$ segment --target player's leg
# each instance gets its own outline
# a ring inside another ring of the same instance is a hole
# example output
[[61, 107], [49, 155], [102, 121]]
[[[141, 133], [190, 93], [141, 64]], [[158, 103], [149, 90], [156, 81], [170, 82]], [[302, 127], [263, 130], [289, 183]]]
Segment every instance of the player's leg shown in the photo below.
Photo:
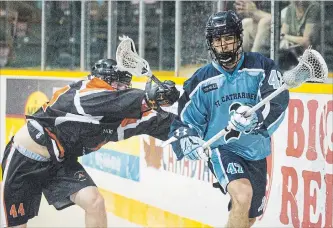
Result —
[[[255, 222], [257, 217], [261, 216], [266, 202], [265, 194], [266, 190], [267, 172], [267, 164], [266, 159], [255, 161], [250, 161], [241, 159], [240, 158], [239, 163], [242, 167], [244, 171], [247, 175], [246, 180], [250, 182], [250, 185], [247, 181], [248, 189], [244, 191], [250, 191], [249, 186], [251, 186], [252, 198], [250, 202], [250, 207], [248, 202], [245, 198], [246, 204], [242, 207], [249, 206], [248, 215], [248, 222], [245, 227], [251, 227]], [[240, 191], [245, 190], [241, 187], [232, 185], [237, 182], [231, 181], [227, 187], [227, 189], [230, 194], [232, 199], [236, 198]], [[233, 223], [236, 219], [232, 218], [237, 207], [235, 204], [235, 200], [232, 200], [232, 204], [229, 218], [229, 222]], [[241, 226], [241, 224], [236, 224], [236, 226]], [[235, 227], [231, 225], [230, 227]]]
[[107, 218], [105, 206], [104, 199], [99, 192], [96, 186], [88, 186], [71, 195], [71, 200], [76, 204], [85, 210], [85, 217], [86, 227], [107, 227]]
[[72, 205], [76, 204], [85, 210], [85, 221], [87, 227], [107, 227], [107, 220], [104, 199], [99, 192], [95, 184], [89, 175], [84, 169], [80, 163], [76, 160], [66, 160], [62, 163], [56, 164], [47, 183], [44, 187], [43, 192], [49, 203], [53, 205], [56, 209], [60, 210]]
[[250, 181], [250, 177], [247, 170], [247, 166], [244, 159], [232, 152], [225, 151], [221, 151], [221, 147], [220, 150], [215, 148], [212, 152], [211, 162], [214, 173], [221, 186], [221, 189], [223, 193], [229, 192], [231, 197], [230, 212], [227, 227], [250, 227], [250, 222], [254, 222], [249, 220], [249, 211], [251, 204], [253, 194], [252, 185]]
[[249, 220], [249, 211], [251, 204], [252, 197], [253, 193], [251, 184], [249, 180], [244, 178], [233, 180], [227, 185], [227, 190], [231, 197], [231, 204], [232, 204], [228, 220], [227, 227], [242, 227], [247, 228], [245, 227], [250, 227]]
[[4, 157], [1, 164], [3, 172], [2, 178], [3, 178], [1, 185], [1, 204], [2, 208], [0, 210], [1, 220], [0, 218], [1, 223], [0, 227], [26, 227], [28, 220], [38, 215], [41, 198], [42, 189], [41, 186], [41, 180], [45, 178], [50, 163], [45, 158], [30, 152], [21, 147], [16, 147], [11, 143], [5, 148]]

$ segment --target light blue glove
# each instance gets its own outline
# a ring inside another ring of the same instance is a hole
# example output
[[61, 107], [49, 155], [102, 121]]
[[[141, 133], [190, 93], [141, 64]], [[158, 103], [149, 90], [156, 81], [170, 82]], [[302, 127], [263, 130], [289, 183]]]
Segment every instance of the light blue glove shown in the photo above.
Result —
[[208, 161], [210, 153], [210, 149], [209, 147], [205, 149], [201, 146], [206, 142], [200, 138], [196, 136], [189, 136], [180, 139], [180, 145], [183, 153], [186, 158], [190, 160], [199, 160], [204, 159], [202, 160]]
[[248, 133], [252, 131], [253, 129], [257, 127], [259, 120], [259, 119], [256, 113], [255, 112], [249, 116], [245, 117], [244, 115], [246, 111], [247, 111], [252, 107], [241, 105], [237, 110], [233, 112], [230, 118], [229, 125], [232, 129], [240, 132], [244, 132]]

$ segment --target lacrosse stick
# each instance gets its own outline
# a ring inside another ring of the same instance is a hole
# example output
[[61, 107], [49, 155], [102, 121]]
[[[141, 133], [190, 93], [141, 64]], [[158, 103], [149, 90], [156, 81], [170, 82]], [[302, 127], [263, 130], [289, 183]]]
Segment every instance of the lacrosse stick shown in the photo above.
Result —
[[148, 77], [156, 83], [159, 87], [164, 88], [166, 88], [165, 87], [160, 80], [153, 75], [149, 65], [147, 61], [139, 56], [136, 51], [134, 43], [132, 39], [127, 36], [119, 37], [121, 41], [117, 48], [116, 55], [117, 66], [120, 70], [125, 71], [127, 71], [134, 75], [138, 76], [142, 76], [143, 75]]
[[[284, 84], [268, 96], [246, 112], [243, 116], [249, 116], [282, 92], [289, 89], [297, 87], [307, 81], [323, 83], [327, 79], [328, 75], [328, 68], [326, 63], [320, 53], [314, 50], [309, 47], [303, 54], [299, 59], [298, 65], [294, 68], [290, 70], [285, 72], [282, 77]], [[202, 147], [206, 148], [217, 140], [231, 130], [231, 126], [227, 126], [226, 128], [222, 130], [210, 139], [204, 143]]]
[[[327, 79], [328, 75], [328, 70], [327, 65], [324, 60], [320, 53], [314, 50], [309, 47], [303, 54], [299, 59], [298, 65], [294, 68], [290, 70], [285, 72], [282, 77], [284, 84], [264, 99], [247, 111], [243, 116], [249, 116], [282, 92], [288, 89], [297, 87], [307, 81], [323, 83]], [[227, 134], [232, 129], [228, 126], [222, 130], [203, 144], [202, 147], [206, 148], [208, 147], [217, 140]], [[174, 137], [172, 137], [165, 142], [160, 146], [164, 147], [172, 142], [178, 140]]]

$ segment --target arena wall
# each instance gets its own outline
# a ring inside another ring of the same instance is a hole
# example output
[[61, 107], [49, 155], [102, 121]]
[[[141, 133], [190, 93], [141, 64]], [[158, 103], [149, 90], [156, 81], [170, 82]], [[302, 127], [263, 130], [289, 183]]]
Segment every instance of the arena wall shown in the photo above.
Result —
[[[177, 161], [170, 147], [163, 148], [159, 147], [160, 141], [148, 136], [142, 136], [115, 143], [109, 143], [97, 152], [80, 158], [81, 162], [94, 179], [105, 198], [108, 211], [124, 219], [143, 226], [156, 227], [222, 227], [227, 221], [229, 197], [224, 195], [218, 189], [211, 187], [214, 179], [204, 162]], [[264, 210], [264, 214], [255, 225], [261, 227], [333, 227], [333, 128], [333, 89], [332, 84], [307, 84], [292, 90], [290, 102], [284, 121], [273, 137], [273, 153], [268, 159], [268, 168], [266, 197], [260, 210]], [[49, 99], [54, 91], [71, 81], [79, 79], [85, 76], [87, 72], [52, 72], [26, 71], [2, 71], [0, 79], [0, 99], [1, 103], [0, 114], [0, 146], [2, 151], [6, 143], [25, 121], [24, 115], [32, 113], [44, 102]], [[133, 87], [143, 88], [145, 79], [135, 77]], [[156, 72], [157, 77], [169, 80], [171, 75], [165, 72]], [[186, 78], [176, 78], [179, 89]], [[176, 105], [168, 109], [176, 113]]]

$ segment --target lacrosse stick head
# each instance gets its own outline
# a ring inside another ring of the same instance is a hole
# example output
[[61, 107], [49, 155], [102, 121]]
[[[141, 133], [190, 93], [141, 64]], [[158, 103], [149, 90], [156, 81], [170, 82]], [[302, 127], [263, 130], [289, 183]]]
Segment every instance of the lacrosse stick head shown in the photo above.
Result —
[[327, 79], [328, 75], [328, 68], [326, 62], [318, 51], [314, 50], [309, 47], [303, 54], [299, 59], [298, 65], [294, 68], [288, 71], [283, 74], [283, 79], [286, 85], [290, 88], [298, 87], [303, 83], [307, 81], [323, 83]]
[[127, 36], [124, 36], [119, 38], [121, 41], [117, 48], [116, 55], [116, 59], [118, 68], [123, 71], [127, 71], [136, 76], [151, 76], [152, 74], [150, 67], [147, 61], [142, 58], [137, 54], [133, 40]]

